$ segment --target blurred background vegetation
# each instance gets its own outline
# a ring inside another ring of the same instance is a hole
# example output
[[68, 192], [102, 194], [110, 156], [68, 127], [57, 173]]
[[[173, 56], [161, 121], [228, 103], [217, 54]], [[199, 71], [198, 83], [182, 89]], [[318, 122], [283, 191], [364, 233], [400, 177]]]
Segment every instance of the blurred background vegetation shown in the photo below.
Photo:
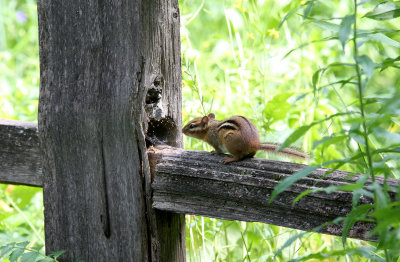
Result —
[[[340, 169], [367, 174], [373, 169], [362, 159], [348, 160], [365, 147], [361, 117], [334, 117], [330, 120], [320, 121], [334, 114], [359, 111], [360, 105], [356, 73], [354, 69], [354, 51], [350, 36], [342, 42], [338, 36], [343, 33], [343, 18], [354, 12], [353, 1], [247, 0], [180, 0], [183, 84], [183, 122], [213, 111], [220, 120], [235, 114], [247, 116], [255, 123], [259, 130], [263, 141], [282, 143], [297, 128], [319, 121], [293, 144], [311, 153], [312, 157], [308, 164], [320, 164], [335, 159], [346, 159], [340, 162]], [[187, 216], [187, 261], [287, 261], [298, 258], [328, 261], [368, 261], [372, 260], [391, 261], [384, 249], [368, 252], [376, 247], [375, 243], [358, 240], [347, 239], [345, 248], [340, 237], [309, 233], [302, 238], [296, 238], [290, 245], [275, 256], [287, 240], [296, 235], [300, 231], [258, 223], [248, 223], [193, 216]], [[400, 108], [398, 100], [400, 96], [399, 51], [400, 46], [399, 19], [383, 20], [363, 17], [382, 1], [364, 1], [358, 6], [357, 23], [359, 30], [357, 49], [360, 56], [365, 55], [369, 58], [360, 59], [362, 74], [363, 100], [366, 104], [364, 108], [367, 120], [371, 122], [368, 142], [373, 150], [385, 148], [392, 149], [394, 145], [400, 145]], [[38, 34], [36, 0], [0, 0], [0, 118], [37, 121], [37, 108], [39, 87]], [[43, 211], [41, 189], [0, 184], [0, 246], [13, 241], [30, 241], [32, 245], [44, 245]], [[398, 155], [386, 151], [373, 158], [375, 174], [400, 179]], [[184, 137], [185, 147], [189, 149], [210, 150], [210, 147], [199, 141]], [[337, 167], [338, 161], [323, 166]], [[313, 253], [320, 254], [314, 258], [306, 256]], [[261, 151], [257, 157], [266, 157]], [[279, 159], [276, 155], [268, 158]]]

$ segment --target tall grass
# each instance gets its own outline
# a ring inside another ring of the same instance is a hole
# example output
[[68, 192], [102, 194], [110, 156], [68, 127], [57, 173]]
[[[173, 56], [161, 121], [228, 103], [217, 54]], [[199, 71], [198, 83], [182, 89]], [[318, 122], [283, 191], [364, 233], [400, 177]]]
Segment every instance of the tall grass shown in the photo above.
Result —
[[[360, 3], [349, 1], [199, 1], [181, 0], [182, 28], [184, 114], [185, 120], [214, 111], [219, 119], [236, 114], [245, 115], [253, 120], [261, 132], [264, 141], [285, 143], [292, 140], [313, 155], [311, 165], [321, 165], [366, 174], [365, 179], [374, 178], [377, 173], [386, 177], [399, 178], [398, 152], [399, 138], [399, 103], [394, 104], [400, 96], [398, 71], [399, 19], [380, 19], [386, 14], [379, 14], [378, 1], [364, 1]], [[398, 218], [382, 223], [380, 244], [316, 234], [305, 234], [289, 229], [255, 223], [236, 228], [231, 225], [244, 223], [236, 222], [191, 218], [191, 227], [196, 227], [196, 223], [201, 223], [205, 231], [218, 232], [207, 241], [200, 242], [194, 230], [188, 237], [188, 254], [197, 254], [196, 259], [229, 261], [280, 261], [316, 259], [339, 261], [357, 260], [364, 261], [385, 259], [389, 261], [396, 258], [396, 248], [395, 233], [390, 231], [390, 227], [398, 225]], [[396, 212], [386, 195], [388, 190], [375, 184], [376, 188], [365, 186], [363, 193], [375, 196], [375, 209], [380, 201], [384, 212]], [[375, 217], [370, 208], [358, 207], [357, 202], [361, 192], [355, 192], [354, 210], [368, 210], [355, 220]], [[185, 138], [186, 148], [211, 149], [199, 141]], [[215, 221], [222, 226], [223, 230], [214, 230]], [[203, 250], [206, 244], [207, 255], [200, 256], [199, 250]], [[392, 238], [388, 241], [381, 237], [390, 232]], [[398, 10], [392, 6], [394, 18], [398, 16]], [[351, 218], [343, 218], [348, 224]], [[204, 232], [200, 230], [199, 235], [204, 236]]]

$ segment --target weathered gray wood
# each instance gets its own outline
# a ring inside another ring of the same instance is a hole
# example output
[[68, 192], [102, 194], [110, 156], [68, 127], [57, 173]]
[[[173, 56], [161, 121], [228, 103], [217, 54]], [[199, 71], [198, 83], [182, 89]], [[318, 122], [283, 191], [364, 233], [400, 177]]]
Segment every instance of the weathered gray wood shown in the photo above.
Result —
[[42, 173], [41, 162], [39, 152], [39, 145], [37, 133], [37, 123], [0, 119], [0, 183], [16, 184], [20, 184], [34, 186], [42, 186]]
[[[252, 221], [261, 222], [303, 230], [310, 230], [340, 216], [345, 216], [352, 208], [352, 194], [347, 192], [335, 192], [331, 194], [321, 193], [316, 193], [305, 196], [292, 207], [293, 201], [303, 190], [345, 184], [356, 181], [358, 176], [349, 178], [350, 172], [336, 171], [331, 174], [324, 176], [327, 169], [318, 169], [307, 177], [297, 182], [287, 190], [281, 194], [269, 206], [268, 201], [274, 187], [283, 179], [304, 167], [304, 165], [270, 160], [252, 159], [225, 165], [220, 164], [221, 156], [215, 155], [205, 152], [166, 149], [153, 149], [154, 158], [158, 164], [154, 167], [153, 196], [153, 207], [157, 209], [180, 213], [199, 215], [231, 220]], [[362, 239], [368, 239], [367, 235], [373, 225], [366, 223], [358, 223], [351, 230], [350, 237]], [[319, 232], [335, 235], [341, 235], [341, 225], [330, 225]], [[388, 185], [397, 186], [398, 180], [388, 180]], [[366, 203], [370, 200], [362, 197], [361, 202]], [[377, 181], [382, 183], [381, 179], [377, 177]]]
[[[357, 181], [357, 176], [347, 178], [350, 173], [341, 171], [337, 171], [325, 177], [324, 174], [327, 169], [319, 169], [308, 177], [299, 181], [281, 195], [269, 206], [267, 202], [273, 188], [283, 179], [304, 166], [298, 164], [260, 159], [252, 159], [224, 166], [219, 163], [221, 157], [198, 151], [186, 151], [175, 148], [165, 148], [161, 150], [150, 148], [150, 163], [158, 166], [152, 166], [154, 178], [154, 207], [160, 209], [154, 216], [159, 217], [174, 216], [161, 210], [230, 219], [264, 222], [289, 227], [301, 229], [310, 229], [338, 216], [344, 216], [351, 208], [352, 194], [344, 192], [336, 192], [329, 195], [324, 193], [312, 194], [304, 198], [293, 207], [292, 202], [295, 196], [307, 189], [324, 187]], [[0, 130], [9, 130], [2, 137], [19, 132], [28, 126], [34, 131], [28, 136], [18, 137], [13, 143], [21, 146], [37, 139], [34, 124], [17, 121], [3, 122], [3, 126], [0, 126]], [[171, 227], [181, 229], [178, 223], [171, 223], [169, 219], [154, 219], [158, 229], [155, 233], [168, 233]], [[357, 224], [350, 233], [352, 237], [364, 239], [372, 226], [367, 224]], [[341, 227], [332, 225], [320, 232], [337, 235], [341, 234]], [[172, 245], [169, 255], [183, 252], [183, 248], [176, 248], [175, 242], [167, 242], [166, 245]], [[394, 187], [398, 186], [399, 180], [389, 179], [387, 184]], [[32, 162], [39, 162], [39, 155], [35, 153], [31, 155]], [[31, 175], [37, 177], [40, 182], [40, 174], [36, 174], [30, 169], [28, 179]], [[176, 238], [184, 238], [184, 234], [175, 234]], [[362, 203], [368, 203], [369, 199], [361, 198]], [[377, 182], [383, 182], [381, 177], [377, 177]], [[18, 151], [14, 151], [19, 159]], [[28, 184], [25, 179], [22, 184]], [[15, 184], [20, 182], [12, 180]]]
[[[41, 83], [39, 109], [39, 135], [42, 148], [45, 218], [46, 252], [66, 250], [63, 261], [82, 259], [86, 261], [169, 261], [162, 254], [177, 254], [173, 259], [180, 261], [184, 260], [184, 226], [181, 215], [159, 215], [151, 210], [150, 197], [144, 195], [150, 193], [150, 175], [144, 137], [147, 129], [172, 145], [180, 145], [181, 111], [179, 33], [179, 13], [177, 0], [143, 1], [139, 0], [125, 1], [86, 1], [38, 0]], [[158, 232], [171, 234], [161, 236]]]
[[[177, 147], [182, 147], [182, 122], [181, 118], [182, 112], [181, 81], [182, 83], [180, 52], [180, 18], [178, 0], [153, 0], [143, 2], [142, 10], [143, 14], [143, 38], [144, 44], [143, 53], [144, 59], [141, 86], [146, 90], [144, 107], [148, 118], [144, 121], [147, 136], [156, 137], [166, 144]], [[149, 227], [152, 257], [154, 261], [185, 261], [186, 250], [185, 243], [185, 216], [181, 214], [171, 213], [163, 211], [157, 211], [152, 208], [151, 174], [148, 159], [147, 150], [143, 147], [141, 154], [145, 184], [146, 200], [146, 211]], [[140, 135], [140, 140], [144, 145], [144, 136]]]

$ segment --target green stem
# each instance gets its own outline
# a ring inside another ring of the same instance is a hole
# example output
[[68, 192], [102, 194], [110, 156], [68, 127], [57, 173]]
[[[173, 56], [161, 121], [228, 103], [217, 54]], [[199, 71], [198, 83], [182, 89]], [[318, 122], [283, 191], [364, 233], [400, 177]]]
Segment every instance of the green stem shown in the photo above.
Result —
[[357, 0], [354, 0], [354, 21], [353, 40], [354, 52], [355, 68], [357, 75], [357, 83], [359, 96], [360, 108], [362, 119], [363, 135], [365, 142], [367, 158], [368, 162], [368, 166], [370, 173], [372, 182], [375, 182], [375, 176], [373, 168], [373, 164], [370, 149], [367, 130], [365, 115], [364, 109], [363, 96], [363, 91], [361, 79], [360, 67], [357, 59], [358, 55], [357, 42]]

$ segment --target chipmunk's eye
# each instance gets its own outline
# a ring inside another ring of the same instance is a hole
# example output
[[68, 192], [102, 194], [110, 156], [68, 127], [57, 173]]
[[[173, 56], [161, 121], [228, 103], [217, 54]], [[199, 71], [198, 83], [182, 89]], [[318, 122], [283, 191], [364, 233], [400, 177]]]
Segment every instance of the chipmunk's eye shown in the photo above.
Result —
[[195, 128], [197, 126], [194, 124], [190, 124], [189, 128]]

